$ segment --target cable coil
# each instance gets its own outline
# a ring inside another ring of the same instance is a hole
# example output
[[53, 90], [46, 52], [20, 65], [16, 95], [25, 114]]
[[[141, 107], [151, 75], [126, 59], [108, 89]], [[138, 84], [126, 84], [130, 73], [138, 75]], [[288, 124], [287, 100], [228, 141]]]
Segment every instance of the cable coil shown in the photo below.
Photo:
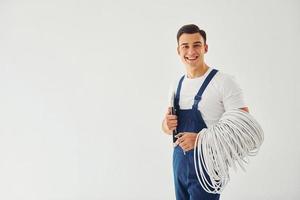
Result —
[[245, 171], [244, 165], [249, 162], [248, 157], [256, 155], [264, 139], [263, 130], [256, 120], [248, 113], [239, 109], [233, 109], [235, 110], [226, 111], [222, 116], [218, 123], [208, 128], [201, 130], [196, 139], [194, 150], [194, 160], [195, 168], [198, 180], [204, 190], [210, 193], [221, 193], [224, 188], [230, 179], [229, 172], [229, 168], [232, 167], [236, 170], [236, 162]]

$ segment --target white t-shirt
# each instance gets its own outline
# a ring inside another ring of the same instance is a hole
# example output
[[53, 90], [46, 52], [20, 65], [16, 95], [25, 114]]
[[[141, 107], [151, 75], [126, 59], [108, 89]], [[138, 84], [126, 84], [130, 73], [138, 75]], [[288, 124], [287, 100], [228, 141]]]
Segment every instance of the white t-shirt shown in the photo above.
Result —
[[[198, 105], [198, 109], [199, 109], [206, 124], [209, 127], [218, 122], [224, 112], [228, 110], [246, 107], [244, 100], [242, 91], [238, 84], [235, 81], [233, 77], [227, 74], [218, 71], [208, 85], [203, 93], [201, 101]], [[208, 74], [211, 72], [212, 68], [210, 67], [206, 73], [202, 76], [193, 79], [189, 78], [185, 75], [182, 85], [180, 93], [180, 99], [179, 104], [181, 109], [191, 109], [194, 102], [194, 98]], [[179, 77], [171, 87], [170, 92], [170, 97], [177, 89], [179, 81], [181, 77]]]

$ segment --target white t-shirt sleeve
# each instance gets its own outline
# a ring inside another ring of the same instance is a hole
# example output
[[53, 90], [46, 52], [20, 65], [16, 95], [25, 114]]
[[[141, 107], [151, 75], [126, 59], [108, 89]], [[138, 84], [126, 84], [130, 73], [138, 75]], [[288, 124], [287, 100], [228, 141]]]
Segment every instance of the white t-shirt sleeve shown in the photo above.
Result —
[[172, 101], [172, 96], [174, 92], [174, 88], [172, 83], [169, 87], [168, 93], [168, 97], [167, 102], [168, 107], [171, 107], [173, 102]]
[[174, 81], [169, 85], [167, 104], [168, 107], [172, 107], [173, 105], [173, 98], [172, 98], [173, 96], [176, 92], [177, 87], [176, 83], [177, 85], [177, 81], [178, 80]]
[[223, 90], [223, 98], [222, 98], [225, 111], [233, 109], [236, 109], [246, 107], [246, 105], [244, 99], [242, 90], [238, 84], [237, 83], [234, 77], [227, 75], [224, 81]]

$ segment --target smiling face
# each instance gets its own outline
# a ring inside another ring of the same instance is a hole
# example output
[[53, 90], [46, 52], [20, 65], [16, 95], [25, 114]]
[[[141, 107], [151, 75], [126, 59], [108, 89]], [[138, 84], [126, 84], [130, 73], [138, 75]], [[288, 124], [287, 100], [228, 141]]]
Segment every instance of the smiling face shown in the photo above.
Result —
[[203, 37], [198, 33], [189, 34], [185, 33], [184, 33], [179, 38], [177, 50], [180, 57], [183, 63], [188, 67], [193, 68], [197, 68], [203, 65], [204, 63], [204, 55], [207, 51], [208, 50], [208, 46], [209, 45], [205, 44]]

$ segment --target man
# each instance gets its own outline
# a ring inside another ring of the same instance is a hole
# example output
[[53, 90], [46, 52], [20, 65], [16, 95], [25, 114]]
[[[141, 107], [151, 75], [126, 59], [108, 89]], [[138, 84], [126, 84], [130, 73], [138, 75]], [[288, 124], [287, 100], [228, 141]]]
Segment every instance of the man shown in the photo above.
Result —
[[162, 128], [165, 133], [172, 135], [174, 129], [178, 132], [173, 154], [173, 166], [176, 200], [218, 200], [221, 195], [207, 193], [201, 186], [197, 178], [194, 165], [193, 149], [197, 135], [203, 128], [209, 127], [218, 122], [224, 112], [231, 109], [239, 108], [248, 112], [248, 109], [244, 102], [242, 91], [232, 77], [208, 66], [204, 60], [204, 56], [208, 51], [208, 46], [206, 42], [206, 33], [197, 26], [193, 24], [189, 24], [180, 28], [177, 34], [177, 41], [178, 45], [177, 50], [179, 56], [186, 69], [186, 74], [178, 80], [171, 90], [175, 94], [174, 105], [176, 111], [176, 115], [171, 115], [171, 110], [169, 107], [162, 124]]

